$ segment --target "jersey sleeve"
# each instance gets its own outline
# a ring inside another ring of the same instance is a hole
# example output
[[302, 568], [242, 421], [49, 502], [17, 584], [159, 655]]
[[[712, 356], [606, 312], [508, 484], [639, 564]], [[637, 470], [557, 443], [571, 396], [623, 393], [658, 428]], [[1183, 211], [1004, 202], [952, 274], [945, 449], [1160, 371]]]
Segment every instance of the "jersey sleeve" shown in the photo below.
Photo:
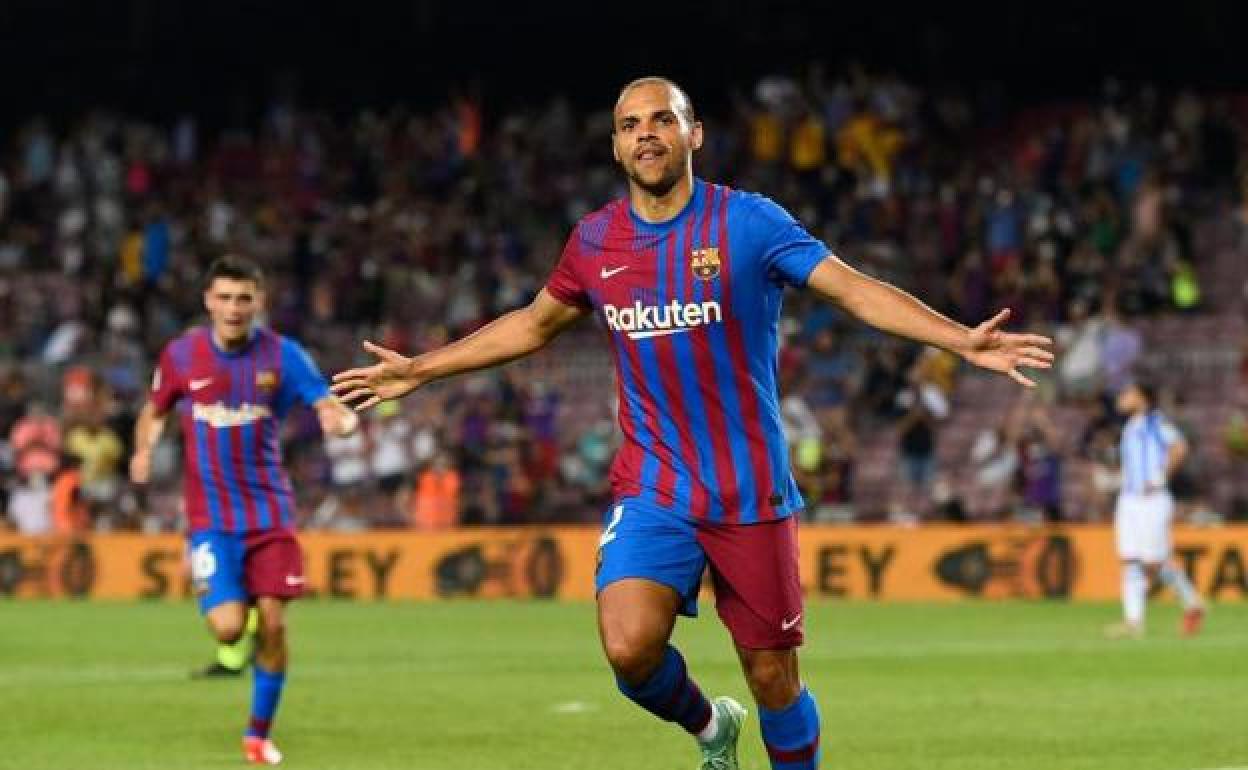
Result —
[[753, 196], [753, 215], [750, 220], [752, 233], [760, 251], [766, 274], [777, 276], [784, 282], [797, 287], [804, 287], [812, 271], [830, 252], [826, 245], [808, 233], [804, 227], [786, 210], [765, 196]]
[[284, 337], [281, 342], [282, 372], [278, 399], [279, 410], [284, 411], [296, 402], [301, 402], [310, 406], [330, 395], [329, 385], [317, 366], [306, 351], [297, 343]]
[[162, 351], [152, 376], [150, 391], [150, 400], [157, 413], [163, 415], [171, 410], [184, 391], [182, 378], [175, 364], [170, 350], [170, 346], [166, 346]]
[[583, 282], [575, 269], [575, 263], [580, 253], [580, 229], [578, 225], [567, 240], [558, 263], [548, 280], [545, 287], [548, 293], [563, 304], [587, 310], [591, 308], [590, 301]]
[[1168, 449], [1175, 444], [1184, 440], [1183, 434], [1170, 420], [1164, 419], [1160, 419], [1158, 426], [1158, 434], [1163, 445]]

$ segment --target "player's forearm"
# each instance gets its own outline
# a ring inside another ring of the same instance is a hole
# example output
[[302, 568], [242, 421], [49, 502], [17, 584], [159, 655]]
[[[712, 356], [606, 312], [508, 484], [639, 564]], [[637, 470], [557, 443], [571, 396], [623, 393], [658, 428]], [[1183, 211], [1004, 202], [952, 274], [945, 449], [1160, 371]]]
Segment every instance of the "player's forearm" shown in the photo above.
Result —
[[896, 287], [860, 273], [855, 274], [852, 287], [846, 287], [838, 300], [845, 310], [860, 320], [883, 331], [947, 350], [959, 355], [965, 355], [969, 349], [969, 329], [937, 312], [910, 294]]
[[541, 322], [529, 306], [511, 312], [493, 321], [471, 335], [433, 351], [413, 358], [411, 365], [412, 374], [421, 385], [455, 375], [500, 365], [533, 353], [545, 345], [558, 334], [560, 326]]
[[150, 452], [159, 441], [164, 429], [167, 415], [158, 414], [152, 404], [148, 402], [143, 407], [136, 422], [134, 441], [134, 452], [139, 453]]
[[1165, 482], [1168, 484], [1175, 476], [1185, 460], [1187, 455], [1188, 450], [1186, 444], [1179, 443], [1173, 446], [1168, 451], [1165, 469]]

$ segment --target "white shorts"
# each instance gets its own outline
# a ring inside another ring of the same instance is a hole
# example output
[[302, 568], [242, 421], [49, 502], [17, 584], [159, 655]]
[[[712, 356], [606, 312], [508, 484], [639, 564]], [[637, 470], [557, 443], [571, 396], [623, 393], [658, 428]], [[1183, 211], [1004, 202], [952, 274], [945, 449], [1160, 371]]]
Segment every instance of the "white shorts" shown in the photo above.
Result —
[[1171, 525], [1175, 503], [1169, 492], [1163, 491], [1144, 495], [1119, 495], [1115, 513], [1115, 528], [1118, 553], [1121, 560], [1136, 560], [1148, 563], [1162, 563], [1171, 557]]

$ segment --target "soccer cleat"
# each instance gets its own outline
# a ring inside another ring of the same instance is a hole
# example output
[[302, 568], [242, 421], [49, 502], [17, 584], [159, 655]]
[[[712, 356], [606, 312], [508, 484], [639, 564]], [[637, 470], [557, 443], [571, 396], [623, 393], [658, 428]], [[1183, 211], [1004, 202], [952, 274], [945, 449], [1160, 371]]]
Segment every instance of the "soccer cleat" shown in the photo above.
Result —
[[1122, 622], [1106, 626], [1105, 631], [1105, 637], [1112, 640], [1133, 639], [1139, 639], [1143, 638], [1144, 632], [1142, 627], [1136, 624]]
[[244, 736], [243, 741], [243, 749], [245, 760], [251, 764], [274, 765], [280, 764], [282, 760], [282, 754], [270, 739], [254, 736]]
[[207, 679], [222, 679], [237, 678], [242, 675], [243, 669], [235, 669], [222, 665], [219, 661], [215, 661], [199, 669], [192, 670], [190, 675], [192, 679], [198, 680]]
[[747, 711], [743, 706], [729, 697], [722, 696], [715, 699], [712, 704], [718, 723], [717, 736], [707, 744], [700, 744], [702, 760], [698, 770], [739, 770], [737, 755], [737, 743]]
[[1192, 607], [1184, 611], [1181, 623], [1181, 634], [1186, 637], [1196, 636], [1202, 628], [1205, 612], [1204, 607], [1197, 607]]

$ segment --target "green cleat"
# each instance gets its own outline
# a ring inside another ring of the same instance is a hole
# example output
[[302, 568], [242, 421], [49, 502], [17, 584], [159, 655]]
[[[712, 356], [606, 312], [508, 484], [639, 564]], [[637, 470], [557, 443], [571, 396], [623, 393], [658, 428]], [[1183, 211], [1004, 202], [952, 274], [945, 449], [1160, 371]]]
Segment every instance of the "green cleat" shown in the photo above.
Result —
[[737, 755], [737, 743], [747, 712], [743, 706], [731, 698], [722, 695], [711, 702], [718, 721], [718, 731], [716, 737], [707, 744], [700, 744], [703, 759], [698, 770], [739, 770]]

